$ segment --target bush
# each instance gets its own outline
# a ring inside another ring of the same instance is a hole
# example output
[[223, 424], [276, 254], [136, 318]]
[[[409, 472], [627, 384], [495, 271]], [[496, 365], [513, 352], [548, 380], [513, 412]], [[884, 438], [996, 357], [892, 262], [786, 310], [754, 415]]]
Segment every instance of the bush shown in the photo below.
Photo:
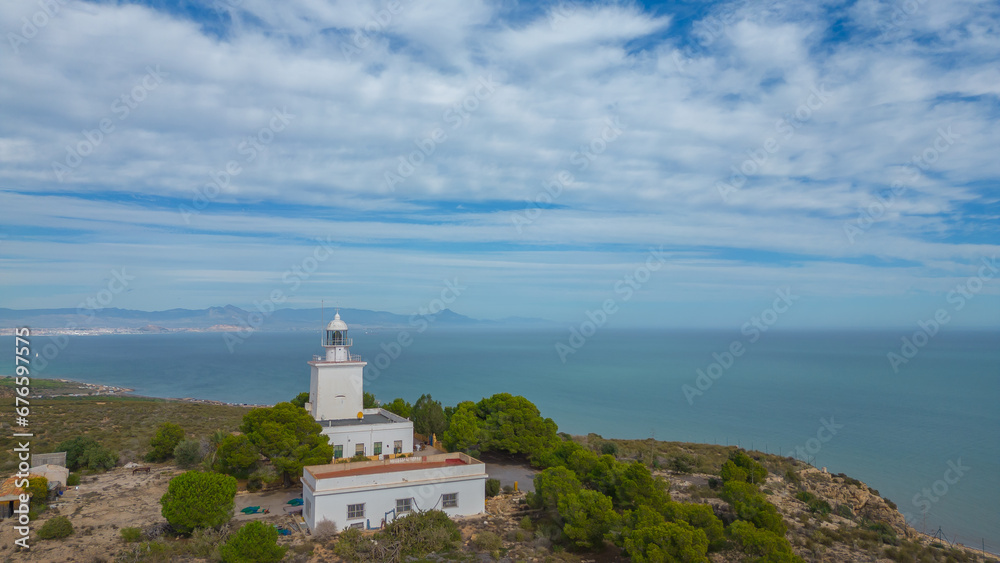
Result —
[[473, 545], [479, 550], [492, 554], [496, 554], [502, 547], [502, 540], [497, 534], [487, 530], [481, 532], [474, 537], [472, 541]]
[[41, 476], [33, 476], [28, 478], [28, 483], [26, 491], [31, 497], [30, 504], [34, 507], [43, 507], [47, 501], [49, 492], [48, 483], [48, 478]]
[[161, 498], [162, 514], [175, 529], [182, 533], [189, 533], [195, 529], [217, 527], [229, 521], [232, 517], [237, 484], [233, 477], [215, 473], [205, 473], [198, 471], [189, 471], [171, 479], [167, 492]]
[[199, 441], [193, 440], [183, 440], [173, 449], [173, 455], [177, 464], [183, 468], [192, 468], [200, 462], [202, 457], [201, 452], [201, 445]]
[[278, 531], [274, 526], [266, 524], [260, 521], [252, 521], [243, 526], [220, 547], [221, 560], [225, 563], [275, 563], [281, 561], [288, 547], [277, 546]]
[[263, 487], [263, 483], [262, 479], [258, 476], [252, 476], [248, 479], [246, 488], [248, 492], [256, 492], [260, 491]]
[[618, 446], [613, 442], [607, 441], [602, 443], [599, 451], [603, 455], [609, 455], [617, 457], [619, 451]]
[[80, 477], [78, 473], [70, 473], [67, 479], [66, 486], [78, 486], [80, 483]]
[[789, 543], [785, 538], [770, 531], [756, 528], [750, 522], [734, 522], [729, 529], [730, 534], [744, 553], [751, 556], [760, 557], [757, 561], [765, 561], [769, 563], [801, 563], [802, 559], [794, 555]]
[[159, 425], [155, 434], [150, 440], [151, 449], [144, 458], [148, 461], [155, 462], [164, 461], [173, 456], [174, 451], [177, 446], [183, 439], [185, 434], [183, 429], [179, 425], [167, 422]]
[[68, 518], [64, 516], [57, 516], [44, 523], [37, 533], [37, 537], [44, 540], [55, 539], [61, 539], [69, 536], [73, 534], [73, 528]]
[[311, 531], [311, 535], [316, 539], [323, 540], [335, 536], [338, 531], [336, 524], [325, 518], [318, 522]]
[[104, 447], [93, 439], [81, 436], [61, 443], [56, 447], [56, 451], [67, 451], [67, 468], [73, 471], [88, 469], [95, 471], [102, 471], [114, 468], [118, 461], [118, 454]]
[[136, 527], [125, 527], [120, 530], [121, 537], [123, 541], [127, 543], [136, 542], [140, 541], [142, 537], [142, 532], [140, 528]]
[[495, 497], [500, 493], [501, 489], [500, 481], [497, 479], [491, 479], [486, 480], [485, 487], [485, 492], [487, 497]]
[[844, 504], [839, 504], [835, 509], [834, 513], [841, 517], [849, 519], [853, 519], [854, 515], [853, 511], [848, 505]]

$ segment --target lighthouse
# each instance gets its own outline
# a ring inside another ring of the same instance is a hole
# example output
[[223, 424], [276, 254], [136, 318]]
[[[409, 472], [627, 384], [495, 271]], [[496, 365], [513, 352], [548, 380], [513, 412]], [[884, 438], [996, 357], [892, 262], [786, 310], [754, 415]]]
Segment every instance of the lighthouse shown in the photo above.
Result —
[[341, 318], [338, 311], [333, 320], [327, 325], [322, 338], [322, 345], [325, 350], [324, 356], [316, 356], [308, 363], [311, 367], [310, 390], [310, 412], [317, 421], [330, 420], [356, 419], [363, 416], [363, 371], [366, 364], [360, 357], [350, 353], [352, 339], [347, 336], [348, 326]]
[[362, 456], [374, 459], [413, 454], [413, 422], [381, 408], [364, 408], [363, 370], [367, 364], [360, 356], [350, 353], [353, 342], [348, 336], [348, 325], [342, 320], [338, 311], [333, 320], [325, 327], [321, 341], [325, 354], [315, 356], [308, 363], [311, 369], [310, 384], [310, 399], [305, 408], [321, 426], [323, 435], [328, 435], [335, 459]]

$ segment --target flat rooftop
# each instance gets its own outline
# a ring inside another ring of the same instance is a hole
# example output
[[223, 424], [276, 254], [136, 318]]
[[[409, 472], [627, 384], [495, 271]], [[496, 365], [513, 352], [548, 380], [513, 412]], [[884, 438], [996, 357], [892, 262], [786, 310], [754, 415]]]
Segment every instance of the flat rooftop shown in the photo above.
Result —
[[408, 420], [383, 409], [365, 409], [363, 412], [363, 418], [355, 418], [328, 420], [324, 420], [318, 421], [321, 426], [326, 427], [335, 427], [361, 425], [367, 425], [410, 422]]
[[305, 467], [304, 470], [310, 473], [316, 480], [365, 475], [372, 475], [411, 471], [418, 471], [453, 466], [482, 465], [482, 462], [463, 453], [447, 453], [421, 457], [398, 458], [387, 460], [364, 461], [332, 464]]

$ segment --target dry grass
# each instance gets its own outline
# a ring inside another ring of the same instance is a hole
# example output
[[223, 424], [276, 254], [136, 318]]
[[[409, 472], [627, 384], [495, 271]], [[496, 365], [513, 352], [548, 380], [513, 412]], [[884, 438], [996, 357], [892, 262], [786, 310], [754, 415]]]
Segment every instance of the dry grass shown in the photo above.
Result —
[[[50, 453], [62, 442], [81, 435], [88, 436], [120, 454], [122, 463], [139, 460], [149, 447], [149, 441], [159, 424], [168, 421], [176, 423], [184, 428], [189, 438], [207, 437], [216, 430], [232, 431], [238, 427], [249, 408], [140, 398], [100, 397], [67, 397], [32, 401], [29, 430], [35, 434], [31, 447], [33, 453]], [[8, 472], [16, 466], [16, 460], [12, 452], [15, 442], [7, 431], [0, 434], [0, 471]], [[14, 422], [14, 409], [2, 409], [0, 413], [0, 426], [7, 428]]]

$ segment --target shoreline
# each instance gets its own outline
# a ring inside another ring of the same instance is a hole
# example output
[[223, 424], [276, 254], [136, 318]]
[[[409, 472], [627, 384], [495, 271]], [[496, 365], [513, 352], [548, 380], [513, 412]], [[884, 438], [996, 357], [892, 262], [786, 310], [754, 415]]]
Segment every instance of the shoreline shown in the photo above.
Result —
[[[136, 394], [135, 389], [95, 383], [90, 383], [62, 378], [32, 378], [32, 386], [37, 382], [55, 382], [61, 385], [51, 392], [33, 389], [28, 398], [35, 399], [51, 399], [68, 397], [75, 398], [102, 398], [124, 398], [194, 403], [221, 406], [260, 408], [272, 407], [274, 404], [259, 404], [228, 402], [190, 397], [159, 397]], [[15, 377], [11, 375], [0, 375], [0, 388], [6, 386], [4, 382]]]

